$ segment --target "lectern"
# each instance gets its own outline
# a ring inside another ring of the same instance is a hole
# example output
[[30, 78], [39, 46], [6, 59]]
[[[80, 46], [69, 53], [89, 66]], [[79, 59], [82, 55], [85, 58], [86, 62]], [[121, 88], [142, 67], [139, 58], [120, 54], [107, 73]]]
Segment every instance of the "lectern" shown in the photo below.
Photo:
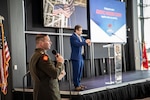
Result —
[[[112, 84], [117, 83], [115, 84], [123, 82], [122, 81], [122, 55], [121, 48], [121, 44], [106, 44], [108, 45], [103, 45], [103, 48], [107, 48], [108, 52], [108, 56], [109, 62], [108, 61], [109, 67], [108, 65], [109, 69], [109, 82], [105, 82], [105, 84]], [[110, 59], [114, 58], [115, 72], [115, 79], [116, 80], [112, 81], [112, 72], [111, 74], [112, 68]], [[110, 54], [110, 48], [113, 48], [114, 54], [112, 57]]]

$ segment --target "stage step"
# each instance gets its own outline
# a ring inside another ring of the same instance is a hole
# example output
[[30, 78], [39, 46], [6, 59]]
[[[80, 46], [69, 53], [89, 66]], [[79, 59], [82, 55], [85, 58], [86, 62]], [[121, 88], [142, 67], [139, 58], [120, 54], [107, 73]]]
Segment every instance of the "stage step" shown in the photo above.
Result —
[[68, 98], [61, 98], [61, 100], [71, 100]]
[[148, 98], [138, 99], [133, 99], [136, 100], [150, 100], [150, 97], [146, 97]]

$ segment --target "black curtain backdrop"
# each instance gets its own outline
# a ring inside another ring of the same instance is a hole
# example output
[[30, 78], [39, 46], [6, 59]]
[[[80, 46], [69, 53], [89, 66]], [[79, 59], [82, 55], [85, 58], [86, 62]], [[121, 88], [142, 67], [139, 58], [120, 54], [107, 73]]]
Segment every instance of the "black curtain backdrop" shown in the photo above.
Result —
[[[101, 91], [89, 94], [81, 95], [75, 95], [71, 96], [71, 100], [128, 100], [141, 99], [146, 97], [150, 97], [150, 81], [146, 81], [146, 82], [135, 84], [129, 84], [125, 86], [117, 88], [104, 90], [105, 91]], [[22, 100], [22, 92], [14, 91], [13, 100]], [[25, 99], [28, 100], [33, 100], [32, 95], [34, 94], [31, 92], [26, 92], [25, 95]], [[70, 97], [69, 95], [67, 96], [62, 95], [62, 97]]]
[[81, 100], [128, 100], [139, 99], [143, 98], [148, 97], [150, 96], [150, 81], [147, 81], [147, 82], [135, 84], [129, 84], [126, 86], [113, 89], [109, 89], [107, 90], [94, 93], [81, 96], [80, 99]]

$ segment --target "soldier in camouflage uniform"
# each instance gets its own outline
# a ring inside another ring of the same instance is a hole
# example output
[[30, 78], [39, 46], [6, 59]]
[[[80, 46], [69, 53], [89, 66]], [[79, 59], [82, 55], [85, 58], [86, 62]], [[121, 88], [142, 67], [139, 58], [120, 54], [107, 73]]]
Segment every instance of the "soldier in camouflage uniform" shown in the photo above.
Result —
[[50, 41], [50, 37], [47, 35], [43, 34], [41, 35], [37, 35], [36, 38], [36, 48], [34, 53], [31, 58], [29, 65], [30, 69], [30, 73], [32, 78], [34, 82], [34, 84], [33, 91], [34, 89], [33, 96], [33, 100], [59, 100], [61, 99], [60, 94], [59, 88], [58, 79], [57, 79], [63, 69], [63, 65], [64, 61], [63, 57], [61, 55], [57, 54], [56, 59], [57, 62], [56, 67], [53, 63], [51, 59], [47, 53], [45, 52], [49, 49], [50, 49], [52, 42]]

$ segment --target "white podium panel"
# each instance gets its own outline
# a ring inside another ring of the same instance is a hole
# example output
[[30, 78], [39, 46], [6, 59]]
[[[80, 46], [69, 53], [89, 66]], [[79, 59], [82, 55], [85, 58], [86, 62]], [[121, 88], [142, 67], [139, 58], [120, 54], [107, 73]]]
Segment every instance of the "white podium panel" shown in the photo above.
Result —
[[[109, 67], [108, 65], [109, 69], [109, 72], [110, 78], [109, 82], [105, 82], [105, 84], [112, 84], [117, 83], [115, 84], [122, 83], [122, 53], [121, 44], [106, 44], [108, 45], [103, 45], [103, 48], [107, 48], [108, 50], [108, 51]], [[111, 72], [112, 68], [110, 67], [112, 67], [110, 62], [110, 58], [111, 59], [114, 58], [115, 72], [115, 81], [112, 81], [112, 73]], [[112, 57], [110, 57], [110, 48], [113, 48], [114, 50], [114, 56]]]
[[115, 83], [122, 83], [122, 53], [121, 44], [114, 44], [114, 54], [115, 68]]

